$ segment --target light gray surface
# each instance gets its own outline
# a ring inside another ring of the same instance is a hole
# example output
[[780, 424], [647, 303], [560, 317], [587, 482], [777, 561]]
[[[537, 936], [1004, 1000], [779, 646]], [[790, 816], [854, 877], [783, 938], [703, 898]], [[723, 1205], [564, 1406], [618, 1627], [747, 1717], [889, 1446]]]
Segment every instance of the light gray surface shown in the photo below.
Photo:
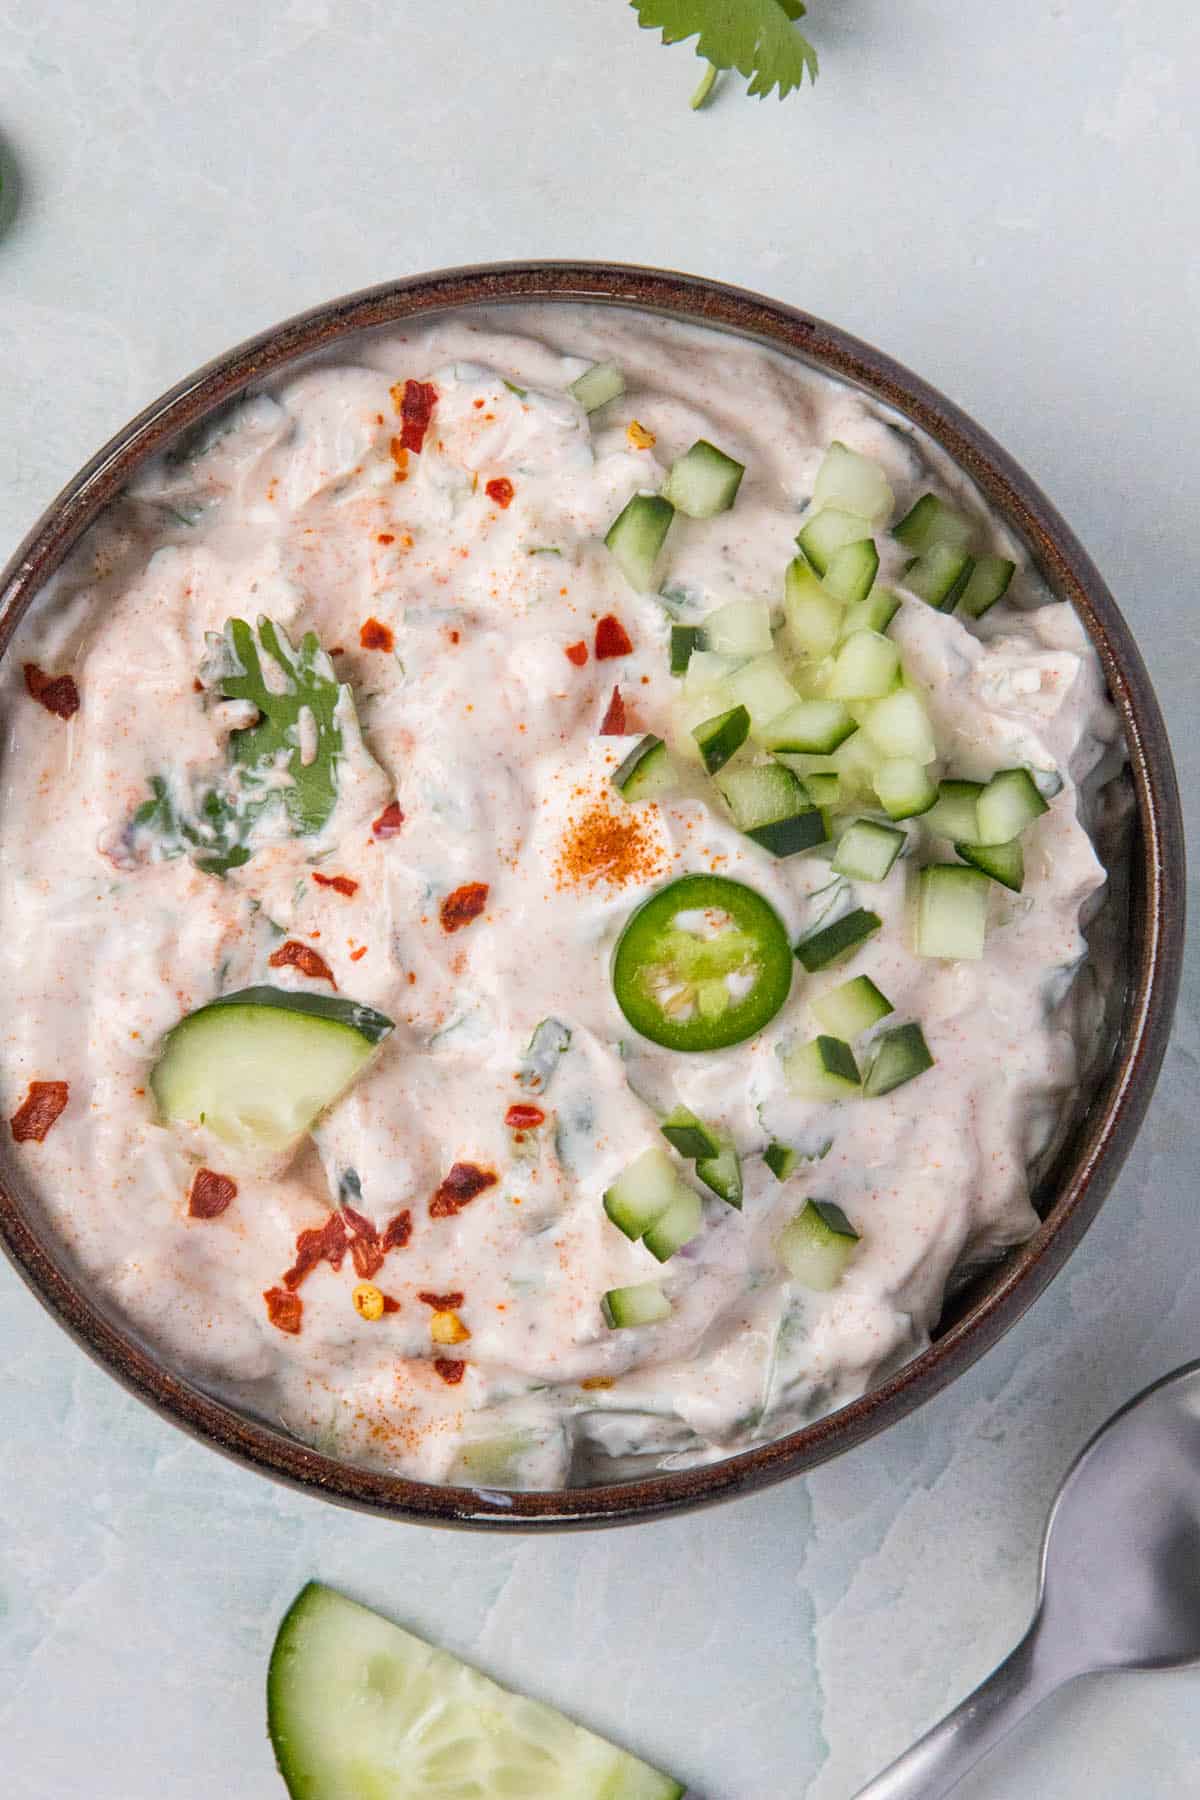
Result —
[[[174, 0], [0, 0], [0, 131], [20, 158], [21, 206], [0, 248], [0, 550], [6, 553], [63, 480], [131, 412], [201, 360], [302, 305], [404, 271], [504, 256], [585, 255], [669, 264], [739, 281], [810, 308], [888, 349], [961, 401], [1042, 481], [1100, 562], [1139, 636], [1175, 734], [1186, 804], [1196, 816], [1196, 534], [1200, 171], [1200, 15], [1182, 0], [1026, 0], [969, 9], [951, 0], [813, 0], [811, 28], [825, 59], [819, 87], [781, 105], [725, 94], [707, 115], [686, 110], [696, 66], [687, 50], [659, 50], [618, 0], [447, 6], [443, 0]], [[810, 1478], [733, 1507], [637, 1531], [532, 1542], [445, 1535], [370, 1522], [272, 1488], [184, 1439], [120, 1393], [56, 1331], [5, 1267], [0, 1273], [0, 1736], [5, 1800], [253, 1800], [279, 1793], [262, 1733], [262, 1673], [276, 1617], [302, 1579], [320, 1574], [672, 1767], [706, 1800], [846, 1795], [982, 1676], [1019, 1635], [1033, 1597], [1035, 1549], [1052, 1489], [1084, 1437], [1141, 1384], [1200, 1352], [1195, 1152], [1200, 986], [1193, 963], [1165, 1079], [1136, 1153], [1083, 1249], [1034, 1311], [974, 1372], [901, 1428]], [[1069, 1691], [962, 1788], [963, 1800], [1150, 1800], [1200, 1791], [1200, 1676], [1114, 1677]]]

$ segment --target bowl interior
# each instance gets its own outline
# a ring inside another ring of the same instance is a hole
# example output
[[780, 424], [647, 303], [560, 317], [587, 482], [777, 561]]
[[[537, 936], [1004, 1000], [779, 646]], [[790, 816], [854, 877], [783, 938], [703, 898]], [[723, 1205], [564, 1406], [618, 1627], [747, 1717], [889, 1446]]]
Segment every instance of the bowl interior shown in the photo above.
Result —
[[121, 1381], [179, 1425], [259, 1470], [346, 1504], [433, 1523], [519, 1527], [601, 1524], [645, 1519], [738, 1493], [815, 1465], [905, 1414], [963, 1370], [1020, 1315], [1062, 1265], [1097, 1210], [1137, 1130], [1161, 1062], [1178, 981], [1183, 935], [1182, 829], [1169, 750], [1155, 700], [1135, 645], [1100, 577], [1063, 521], [1006, 454], [940, 395], [877, 352], [808, 315], [735, 289], [658, 271], [575, 264], [506, 266], [451, 271], [387, 285], [315, 310], [235, 350], [165, 395], [105, 447], [54, 502], [0, 579], [0, 654], [24, 612], [96, 516], [145, 460], [263, 379], [344, 345], [352, 335], [456, 307], [554, 301], [631, 306], [751, 337], [854, 385], [920, 427], [973, 479], [987, 503], [1023, 543], [1054, 597], [1076, 606], [1101, 659], [1129, 749], [1125, 828], [1101, 853], [1119, 876], [1092, 928], [1112, 969], [1103, 1042], [1071, 1109], [1068, 1128], [1037, 1177], [1034, 1197], [1044, 1224], [1034, 1238], [951, 1293], [934, 1344], [855, 1402], [797, 1432], [703, 1467], [550, 1493], [507, 1493], [431, 1486], [340, 1463], [300, 1443], [271, 1420], [206, 1390], [163, 1360], [123, 1319], [89, 1292], [44, 1219], [5, 1142], [0, 1190], [0, 1235], [19, 1272], [62, 1324]]

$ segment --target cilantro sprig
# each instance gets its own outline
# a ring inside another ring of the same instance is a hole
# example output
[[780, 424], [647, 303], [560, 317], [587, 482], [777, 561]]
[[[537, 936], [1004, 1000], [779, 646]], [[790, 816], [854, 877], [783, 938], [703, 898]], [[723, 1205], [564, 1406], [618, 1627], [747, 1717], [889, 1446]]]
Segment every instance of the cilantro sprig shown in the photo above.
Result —
[[[696, 54], [706, 60], [712, 70], [735, 69], [749, 80], [748, 94], [763, 97], [777, 91], [781, 99], [802, 86], [805, 73], [815, 82], [818, 71], [817, 51], [794, 24], [807, 10], [801, 0], [629, 0], [643, 29], [661, 29], [663, 44], [673, 44], [697, 37]], [[692, 102], [702, 106], [712, 88], [712, 76], [707, 72]]]

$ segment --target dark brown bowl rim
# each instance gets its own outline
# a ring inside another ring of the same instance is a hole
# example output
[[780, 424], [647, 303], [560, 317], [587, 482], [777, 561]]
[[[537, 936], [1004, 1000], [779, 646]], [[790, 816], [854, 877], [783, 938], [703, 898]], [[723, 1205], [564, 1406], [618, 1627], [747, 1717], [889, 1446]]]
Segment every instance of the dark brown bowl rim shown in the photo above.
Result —
[[644, 1521], [762, 1488], [849, 1449], [916, 1408], [966, 1369], [1012, 1325], [1058, 1272], [1092, 1221], [1121, 1166], [1144, 1116], [1165, 1050], [1180, 976], [1184, 936], [1184, 840], [1174, 768], [1161, 714], [1135, 642], [1097, 570], [1054, 507], [1005, 452], [949, 400], [881, 352], [804, 312], [738, 288], [672, 271], [584, 262], [519, 262], [450, 269], [390, 282], [319, 306], [251, 339], [172, 388], [111, 439], [53, 501], [0, 577], [0, 655], [25, 609], [101, 508], [120, 490], [143, 459], [247, 386], [355, 332], [452, 308], [534, 301], [616, 304], [683, 317], [763, 341], [851, 382], [920, 426], [968, 473], [995, 510], [1029, 546], [1056, 596], [1074, 602], [1096, 646], [1127, 738], [1139, 829], [1133, 867], [1136, 942], [1115, 1061], [1094, 1103], [1061, 1192], [1034, 1238], [1012, 1254], [1001, 1279], [922, 1354], [858, 1400], [784, 1438], [699, 1468], [656, 1474], [627, 1483], [528, 1494], [433, 1486], [339, 1463], [221, 1402], [161, 1365], [134, 1336], [114, 1324], [36, 1234], [12, 1195], [0, 1186], [0, 1237], [11, 1261], [42, 1304], [94, 1359], [162, 1416], [246, 1466], [312, 1494], [376, 1514], [426, 1523], [513, 1529], [562, 1528]]

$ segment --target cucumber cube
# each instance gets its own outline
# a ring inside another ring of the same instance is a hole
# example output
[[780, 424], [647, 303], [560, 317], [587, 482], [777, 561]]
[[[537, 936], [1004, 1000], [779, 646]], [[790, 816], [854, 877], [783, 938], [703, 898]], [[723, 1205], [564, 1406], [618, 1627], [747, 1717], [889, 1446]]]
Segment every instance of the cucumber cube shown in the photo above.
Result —
[[655, 1281], [610, 1290], [602, 1296], [601, 1305], [603, 1316], [610, 1329], [626, 1328], [663, 1322], [671, 1316], [672, 1307]]
[[818, 1022], [832, 1036], [848, 1042], [872, 1027], [894, 1010], [891, 1003], [876, 985], [867, 976], [859, 976], [829, 991], [811, 1003], [812, 1011]]
[[788, 635], [796, 650], [805, 657], [818, 660], [830, 654], [842, 633], [846, 608], [827, 592], [804, 557], [796, 557], [789, 566], [785, 578], [784, 608]]
[[796, 541], [817, 575], [824, 575], [834, 554], [847, 545], [868, 540], [870, 535], [869, 525], [862, 517], [839, 508], [825, 507], [810, 516], [798, 534]]
[[620, 397], [625, 391], [624, 378], [619, 368], [613, 363], [596, 363], [570, 384], [568, 391], [572, 394], [586, 413], [591, 413], [612, 400]]
[[706, 440], [700, 439], [673, 464], [663, 488], [663, 497], [682, 513], [694, 519], [707, 519], [733, 507], [745, 467]]
[[983, 845], [1005, 844], [1018, 837], [1025, 828], [1049, 809], [1027, 769], [1014, 768], [997, 772], [986, 785], [978, 800], [977, 809], [978, 830], [973, 841]]
[[795, 954], [809, 974], [830, 966], [849, 955], [881, 928], [882, 920], [876, 913], [862, 908], [857, 908], [802, 940], [795, 947]]
[[876, 525], [889, 517], [894, 507], [894, 495], [882, 467], [835, 439], [830, 445], [817, 476], [813, 494], [813, 505], [819, 508], [831, 507], [844, 510]]
[[882, 762], [873, 772], [873, 784], [880, 803], [892, 819], [899, 820], [925, 813], [935, 804], [938, 790], [924, 766], [913, 758], [894, 758]]
[[718, 1156], [722, 1146], [714, 1132], [686, 1107], [679, 1105], [662, 1120], [660, 1128], [664, 1137], [679, 1154], [689, 1160]]
[[878, 882], [885, 879], [906, 843], [906, 832], [869, 820], [860, 819], [851, 823], [840, 839], [832, 863], [834, 871], [855, 880]]
[[828, 697], [839, 699], [865, 699], [883, 697], [891, 691], [900, 673], [900, 656], [896, 645], [888, 638], [877, 632], [861, 631], [846, 639], [838, 650], [827, 686]]
[[829, 1291], [838, 1284], [856, 1251], [860, 1238], [840, 1208], [831, 1202], [809, 1201], [784, 1229], [777, 1243], [778, 1254], [790, 1277], [809, 1289], [820, 1292]]
[[705, 767], [710, 774], [716, 774], [744, 744], [749, 733], [750, 717], [745, 706], [740, 704], [693, 727], [692, 734], [699, 748]]
[[923, 956], [948, 960], [979, 960], [984, 952], [990, 883], [987, 875], [976, 869], [955, 864], [936, 864], [922, 870], [919, 879], [916, 942], [917, 953]]
[[935, 1060], [930, 1053], [919, 1024], [909, 1023], [883, 1033], [876, 1041], [874, 1053], [864, 1081], [863, 1092], [866, 1097], [879, 1097], [902, 1085], [933, 1066]]
[[769, 607], [765, 601], [735, 601], [716, 609], [705, 617], [704, 625], [707, 647], [719, 653], [747, 658], [770, 654], [773, 646]]
[[780, 1055], [785, 1080], [790, 1091], [800, 1097], [815, 1100], [836, 1100], [859, 1095], [861, 1087], [860, 1074], [849, 1044], [832, 1036], [822, 1035], [813, 1040], [789, 1047]]

